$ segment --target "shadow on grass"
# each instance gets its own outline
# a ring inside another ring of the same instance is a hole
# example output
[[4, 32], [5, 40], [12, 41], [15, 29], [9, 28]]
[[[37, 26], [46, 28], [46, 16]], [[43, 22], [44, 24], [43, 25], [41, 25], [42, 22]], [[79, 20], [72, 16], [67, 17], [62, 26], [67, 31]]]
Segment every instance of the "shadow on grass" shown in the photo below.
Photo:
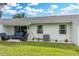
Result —
[[77, 49], [79, 53], [79, 49], [76, 45], [68, 43], [55, 43], [43, 42], [10, 42], [4, 41], [0, 41], [0, 45], [3, 45], [13, 47], [18, 45], [25, 46], [34, 46], [45, 47], [54, 48], [67, 49]]
[[43, 47], [52, 48], [53, 49], [54, 48], [66, 50], [71, 50], [77, 52], [79, 55], [79, 47], [76, 46], [76, 45], [68, 43], [55, 43], [43, 42], [12, 42], [4, 41], [0, 41], [0, 45], [9, 47], [14, 48], [18, 47], [17, 48], [19, 47], [26, 46], [27, 49], [29, 45], [30, 46], [35, 47], [33, 46], [37, 47], [41, 47], [39, 48]]
[[[23, 52], [23, 53], [27, 51], [26, 55], [30, 55], [29, 53], [32, 53], [31, 55], [41, 55], [42, 53], [47, 53], [47, 55], [53, 55], [54, 53], [55, 55], [59, 55], [60, 53], [61, 55], [79, 55], [79, 48], [75, 45], [74, 44], [69, 44], [69, 43], [49, 43], [49, 42], [8, 42], [8, 41], [0, 41], [0, 44], [1, 46], [6, 46], [2, 48], [3, 49], [3, 52], [6, 52], [7, 55], [7, 50], [9, 50], [8, 52], [11, 52], [12, 51], [13, 54], [15, 51], [19, 53], [19, 52], [22, 53]], [[43, 48], [42, 47], [46, 47], [44, 49], [46, 48], [46, 51], [43, 50], [43, 51], [42, 50]], [[40, 54], [38, 54], [38, 53], [40, 50], [41, 49], [41, 51]], [[53, 48], [58, 48], [56, 50], [54, 49]], [[32, 47], [29, 49], [29, 47]], [[11, 47], [11, 49], [9, 47]], [[48, 53], [47, 51], [49, 51]], [[68, 54], [68, 52], [70, 53]], [[6, 48], [9, 48], [9, 49]], [[20, 55], [20, 54], [17, 54]], [[52, 48], [50, 49], [50, 48]], [[13, 49], [11, 50], [11, 49]], [[21, 51], [23, 51], [21, 52]], [[21, 47], [21, 48], [20, 48]], [[28, 49], [27, 49], [28, 48]], [[42, 48], [42, 49], [41, 49]], [[10, 50], [9, 50], [10, 49]], [[23, 50], [24, 49], [24, 50]], [[1, 50], [2, 51], [2, 50]], [[44, 52], [43, 52], [44, 51]], [[77, 53], [76, 53], [77, 52]], [[58, 54], [57, 54], [58, 53]], [[22, 54], [21, 54], [22, 55]], [[46, 54], [45, 55], [46, 55]]]

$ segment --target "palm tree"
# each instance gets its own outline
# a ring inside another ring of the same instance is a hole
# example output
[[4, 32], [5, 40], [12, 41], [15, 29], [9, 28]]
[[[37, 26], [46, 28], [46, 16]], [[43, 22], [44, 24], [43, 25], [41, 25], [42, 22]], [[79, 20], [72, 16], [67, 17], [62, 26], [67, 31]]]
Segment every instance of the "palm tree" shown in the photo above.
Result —
[[13, 18], [24, 18], [25, 16], [25, 14], [24, 13], [21, 13], [13, 15]]

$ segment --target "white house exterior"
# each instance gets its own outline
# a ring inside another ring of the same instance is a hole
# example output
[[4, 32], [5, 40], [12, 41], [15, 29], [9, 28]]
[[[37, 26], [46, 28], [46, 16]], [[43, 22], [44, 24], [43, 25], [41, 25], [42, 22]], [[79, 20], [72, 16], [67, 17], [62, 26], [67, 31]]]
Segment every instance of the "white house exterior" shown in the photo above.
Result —
[[[13, 20], [9, 19], [11, 20], [2, 20], [1, 18], [0, 23], [0, 33], [5, 33], [9, 35], [14, 35], [15, 31], [15, 26], [23, 26], [27, 27], [27, 31], [29, 34], [28, 41], [32, 41], [33, 38], [44, 38], [42, 37], [46, 34], [49, 35], [50, 39], [49, 38], [50, 42], [55, 42], [56, 39], [59, 43], [65, 42], [66, 38], [68, 41], [69, 42], [73, 43], [79, 46], [79, 15], [65, 15], [63, 16], [56, 16], [44, 17], [40, 17], [26, 18], [25, 18], [11, 19]], [[41, 27], [42, 32], [40, 33], [37, 32], [38, 28], [41, 29], [38, 27]]]

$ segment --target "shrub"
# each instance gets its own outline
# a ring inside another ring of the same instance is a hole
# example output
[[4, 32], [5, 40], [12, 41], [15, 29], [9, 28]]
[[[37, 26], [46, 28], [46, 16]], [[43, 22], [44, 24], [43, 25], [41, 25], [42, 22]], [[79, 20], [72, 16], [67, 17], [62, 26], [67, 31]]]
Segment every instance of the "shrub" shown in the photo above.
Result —
[[41, 38], [38, 38], [38, 42], [40, 39]]
[[57, 40], [56, 38], [55, 42], [59, 41]]
[[32, 38], [33, 41], [35, 38]]
[[65, 42], [68, 42], [68, 39], [65, 39]]

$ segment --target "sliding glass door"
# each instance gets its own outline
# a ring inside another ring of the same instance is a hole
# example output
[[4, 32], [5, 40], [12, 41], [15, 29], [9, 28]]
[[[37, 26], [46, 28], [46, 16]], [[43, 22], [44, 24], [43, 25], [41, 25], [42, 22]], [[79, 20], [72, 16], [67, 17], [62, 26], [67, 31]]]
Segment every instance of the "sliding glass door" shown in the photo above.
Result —
[[26, 31], [27, 34], [27, 26], [15, 26], [15, 34], [17, 32], [21, 32]]

